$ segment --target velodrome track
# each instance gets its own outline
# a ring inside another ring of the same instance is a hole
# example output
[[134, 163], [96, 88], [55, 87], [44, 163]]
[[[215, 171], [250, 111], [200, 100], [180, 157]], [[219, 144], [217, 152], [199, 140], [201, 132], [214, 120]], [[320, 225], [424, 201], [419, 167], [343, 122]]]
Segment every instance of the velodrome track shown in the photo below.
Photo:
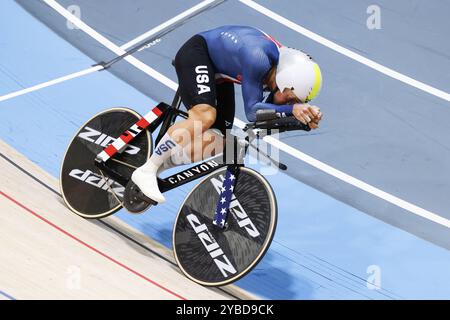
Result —
[[1, 243], [0, 260], [7, 263], [1, 263], [0, 270], [2, 277], [2, 291], [13, 294], [15, 299], [187, 299], [231, 299], [242, 298], [249, 299], [253, 297], [232, 285], [221, 289], [210, 289], [194, 284], [180, 273], [169, 250], [114, 217], [109, 217], [99, 221], [80, 220], [66, 208], [59, 193], [58, 181], [0, 140], [0, 162], [2, 170], [2, 185], [0, 195], [0, 211], [9, 213], [0, 215], [0, 239]]
[[[249, 294], [232, 287], [231, 295], [221, 291], [199, 288], [183, 278], [171, 263], [170, 244], [171, 225], [179, 203], [190, 189], [185, 187], [171, 194], [171, 204], [138, 217], [121, 212], [103, 222], [84, 221], [67, 211], [56, 194], [59, 165], [67, 144], [77, 127], [98, 110], [123, 103], [144, 113], [157, 100], [170, 102], [177, 80], [170, 62], [180, 44], [194, 33], [220, 24], [247, 24], [257, 26], [289, 45], [296, 45], [309, 52], [321, 63], [326, 82], [318, 103], [326, 114], [323, 129], [313, 134], [289, 134], [281, 137], [281, 157], [289, 166], [288, 174], [269, 177], [280, 202], [280, 225], [266, 259], [248, 276], [236, 284], [241, 288], [265, 298], [348, 299], [448, 298], [449, 236], [449, 168], [448, 121], [450, 117], [448, 93], [450, 61], [446, 55], [448, 43], [442, 40], [449, 26], [443, 16], [447, 5], [436, 1], [408, 6], [407, 1], [383, 2], [381, 7], [385, 23], [380, 31], [367, 31], [365, 24], [367, 2], [302, 2], [298, 16], [292, 13], [292, 1], [277, 1], [276, 7], [269, 1], [228, 1], [206, 11], [176, 27], [147, 49], [134, 55], [141, 63], [122, 61], [108, 70], [154, 100], [150, 103], [131, 90], [115, 83], [104, 72], [83, 77], [0, 102], [2, 151], [17, 160], [16, 165], [2, 158], [2, 228], [2, 268], [0, 295], [6, 298], [178, 298], [167, 290], [187, 298], [248, 298]], [[62, 1], [16, 1], [66, 40], [51, 38], [48, 46], [34, 40], [33, 30], [22, 30], [10, 38], [2, 39], [9, 49], [3, 51], [1, 100], [9, 93], [77, 71], [114, 57], [119, 46], [128, 46], [141, 35], [159, 28], [178, 15], [184, 14], [199, 2], [185, 1], [177, 7], [169, 0], [149, 8], [146, 1], [136, 1], [134, 7], [120, 2]], [[67, 28], [68, 19], [49, 5], [57, 3], [66, 8], [75, 2], [82, 10], [82, 20], [113, 45], [105, 45], [104, 39], [95, 39], [82, 28], [78, 30]], [[384, 279], [382, 288], [370, 289], [366, 282], [369, 265], [380, 265]], [[82, 58], [59, 43], [67, 40], [94, 60]], [[69, 284], [81, 269], [81, 290], [73, 290]], [[44, 182], [52, 191], [23, 172], [18, 166]], [[19, 23], [34, 18], [20, 11]], [[12, 11], [11, 5], [2, 3], [2, 15]], [[288, 196], [294, 193], [302, 202], [301, 207]], [[313, 30], [327, 39], [317, 38], [307, 30]], [[432, 12], [434, 27], [425, 18]], [[41, 33], [52, 33], [36, 24]], [[123, 233], [140, 244], [133, 242], [117, 232]], [[243, 113], [238, 111], [237, 118], [244, 120]], [[25, 155], [19, 157], [14, 148]]]
[[[362, 40], [360, 50], [349, 50], [305, 28], [261, 4], [250, 1], [184, 1], [181, 15], [201, 4], [206, 11], [197, 10], [199, 15], [185, 21], [181, 19], [182, 25], [172, 30], [178, 23], [170, 23], [168, 28], [163, 27], [173, 19], [164, 20], [170, 14], [171, 2], [161, 3], [155, 6], [140, 0], [133, 6], [124, 3], [78, 1], [79, 8], [85, 8], [83, 24], [76, 32], [66, 27], [71, 1], [45, 1], [31, 2], [18, 0], [20, 4], [64, 38], [96, 61], [108, 61], [139, 42], [144, 35], [156, 35], [158, 31], [170, 30], [163, 39], [108, 69], [153, 99], [164, 101], [169, 100], [177, 86], [175, 72], [170, 62], [181, 43], [197, 31], [209, 28], [212, 20], [214, 25], [247, 23], [261, 28], [285, 44], [297, 43], [303, 50], [314, 53], [315, 58], [323, 64], [326, 89], [316, 103], [324, 106], [328, 116], [332, 119], [322, 131], [305, 139], [298, 138], [298, 133], [287, 134], [281, 139], [298, 151], [288, 152], [288, 147], [281, 147], [283, 160], [296, 168], [287, 172], [292, 176], [355, 207], [387, 222], [450, 249], [448, 231], [450, 226], [448, 198], [432, 196], [439, 192], [449, 192], [448, 179], [448, 127], [446, 121], [450, 115], [450, 94], [442, 90], [449, 81], [448, 76], [437, 70], [430, 79], [430, 70], [423, 70], [424, 78], [434, 85], [419, 81], [384, 65], [378, 64], [358, 52], [376, 51], [371, 55], [383, 57], [381, 48]], [[418, 60], [427, 58], [427, 50], [419, 50], [420, 46], [430, 46], [406, 35], [403, 42], [395, 43], [390, 34], [369, 32], [364, 18], [357, 26], [344, 24], [348, 31], [358, 33], [362, 39], [375, 36], [374, 41], [389, 41], [392, 47], [385, 48], [402, 54], [415, 54]], [[342, 3], [328, 7], [322, 6], [324, 16], [329, 17], [332, 11], [339, 7], [341, 16], [358, 16], [355, 11], [365, 9], [365, 3]], [[413, 8], [413, 13], [405, 2], [405, 21], [391, 28], [403, 30], [403, 23], [410, 23], [407, 13], [419, 15], [416, 24], [410, 24], [417, 35], [428, 32], [431, 26], [418, 24], [421, 12], [430, 12], [427, 8]], [[437, 44], [440, 55], [436, 54], [432, 69], [448, 67], [448, 62], [441, 44]], [[146, 11], [155, 19], [165, 21], [151, 30], [147, 28]], [[422, 132], [420, 121], [435, 113], [440, 115]], [[287, 14], [293, 3], [281, 0], [277, 5], [279, 11]], [[315, 10], [316, 4], [305, 2], [301, 4], [303, 11]], [[325, 29], [317, 18], [317, 27], [327, 34], [335, 34], [335, 30]], [[437, 24], [433, 34], [442, 33], [447, 26]], [[245, 120], [242, 110], [237, 108], [237, 119]], [[389, 180], [378, 173], [389, 169]], [[438, 24], [441, 17], [439, 11], [433, 10]], [[299, 149], [307, 155], [312, 155], [313, 160], [298, 154]], [[429, 166], [429, 158], [440, 165]], [[403, 166], [401, 159], [410, 160]], [[108, 30], [103, 36], [98, 30]], [[337, 178], [338, 190], [333, 187]], [[125, 19], [132, 19], [135, 23], [131, 24]], [[351, 93], [347, 98], [343, 90]], [[103, 10], [105, 15], [95, 14]], [[427, 183], [430, 175], [434, 178]], [[323, 166], [320, 159], [329, 167]]]

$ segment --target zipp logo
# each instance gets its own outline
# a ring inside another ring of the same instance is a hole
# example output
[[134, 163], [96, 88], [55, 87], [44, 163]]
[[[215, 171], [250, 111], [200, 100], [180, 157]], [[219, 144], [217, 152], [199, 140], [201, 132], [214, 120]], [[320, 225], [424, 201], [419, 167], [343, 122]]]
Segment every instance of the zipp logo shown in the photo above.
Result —
[[235, 274], [237, 271], [231, 263], [218, 244], [209, 232], [205, 224], [200, 223], [197, 216], [193, 214], [188, 214], [187, 219], [192, 227], [218, 268], [226, 279], [230, 274]]
[[203, 84], [205, 83], [209, 83], [210, 79], [209, 79], [207, 66], [203, 65], [202, 65], [195, 67], [195, 71], [197, 74], [196, 79], [198, 91], [198, 94], [202, 94], [211, 91], [210, 87], [206, 85]]
[[238, 222], [238, 224], [241, 228], [245, 228], [245, 229], [250, 236], [254, 238], [258, 237], [260, 234], [256, 227], [250, 219], [242, 206], [239, 201], [235, 198], [231, 201], [230, 206], [230, 211], [234, 216]]
[[[83, 127], [84, 131], [79, 134], [78, 137], [85, 140], [96, 144], [102, 147], [105, 147], [114, 142], [116, 139], [98, 131], [87, 126]], [[141, 149], [138, 147], [128, 144], [124, 151], [125, 152], [131, 155], [134, 155], [138, 153]]]
[[[230, 204], [229, 211], [231, 213], [238, 223], [239, 227], [244, 228], [251, 237], [255, 238], [261, 235], [254, 224], [248, 216], [244, 209], [236, 197], [233, 192]], [[210, 180], [216, 190], [220, 195], [224, 179], [224, 175], [220, 175], [220, 180], [213, 178]]]
[[164, 143], [161, 143], [155, 151], [155, 152], [157, 155], [161, 155], [163, 153], [168, 151], [174, 147], [175, 147], [175, 143], [173, 141], [169, 140]]
[[89, 170], [83, 171], [79, 169], [73, 169], [69, 174], [69, 176], [89, 184], [100, 189], [116, 194], [119, 198], [123, 198], [125, 187], [124, 187], [115, 181], [109, 178], [105, 179], [101, 176]]

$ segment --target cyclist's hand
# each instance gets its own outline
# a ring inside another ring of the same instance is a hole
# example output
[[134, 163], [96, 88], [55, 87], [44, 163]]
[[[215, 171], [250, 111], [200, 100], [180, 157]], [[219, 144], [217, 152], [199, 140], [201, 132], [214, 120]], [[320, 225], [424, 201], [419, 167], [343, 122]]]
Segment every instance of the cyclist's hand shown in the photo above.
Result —
[[318, 107], [307, 104], [295, 104], [293, 108], [293, 113], [294, 117], [304, 124], [309, 126], [312, 130], [318, 128], [318, 125], [322, 118], [322, 113]]

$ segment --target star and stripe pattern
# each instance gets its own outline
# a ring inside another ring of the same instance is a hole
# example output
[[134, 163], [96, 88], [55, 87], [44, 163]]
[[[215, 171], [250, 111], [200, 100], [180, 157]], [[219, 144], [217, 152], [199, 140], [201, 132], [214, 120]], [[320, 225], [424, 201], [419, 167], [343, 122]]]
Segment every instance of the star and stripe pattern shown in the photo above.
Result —
[[220, 194], [215, 213], [214, 217], [213, 224], [222, 228], [224, 228], [226, 223], [227, 219], [228, 212], [233, 194], [234, 187], [236, 178], [234, 174], [233, 175], [234, 170], [232, 168], [228, 168], [226, 172], [224, 181], [220, 190]]
[[161, 116], [162, 112], [159, 107], [155, 107], [148, 113], [140, 119], [132, 126], [118, 138], [112, 143], [105, 148], [97, 155], [96, 159], [100, 160], [104, 162], [108, 160], [118, 152], [122, 151], [127, 145], [131, 141], [140, 133], [144, 130], [154, 121], [160, 116]]

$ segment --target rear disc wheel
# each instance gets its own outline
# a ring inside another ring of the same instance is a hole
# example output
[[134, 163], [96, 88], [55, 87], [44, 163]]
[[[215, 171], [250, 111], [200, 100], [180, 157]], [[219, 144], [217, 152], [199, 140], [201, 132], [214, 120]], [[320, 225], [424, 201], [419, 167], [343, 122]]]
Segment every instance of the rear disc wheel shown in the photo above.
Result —
[[[107, 176], [105, 172], [101, 172], [94, 163], [95, 158], [107, 145], [111, 143], [141, 118], [139, 114], [128, 108], [112, 108], [99, 113], [84, 124], [71, 141], [63, 159], [60, 176], [60, 188], [65, 203], [73, 212], [85, 218], [94, 219], [102, 218], [112, 214], [121, 208], [124, 194], [125, 186]], [[152, 145], [150, 133], [146, 130], [134, 139], [122, 152], [117, 154], [107, 162], [108, 167], [112, 168], [122, 176], [129, 178], [134, 170], [146, 162], [151, 152]]]

